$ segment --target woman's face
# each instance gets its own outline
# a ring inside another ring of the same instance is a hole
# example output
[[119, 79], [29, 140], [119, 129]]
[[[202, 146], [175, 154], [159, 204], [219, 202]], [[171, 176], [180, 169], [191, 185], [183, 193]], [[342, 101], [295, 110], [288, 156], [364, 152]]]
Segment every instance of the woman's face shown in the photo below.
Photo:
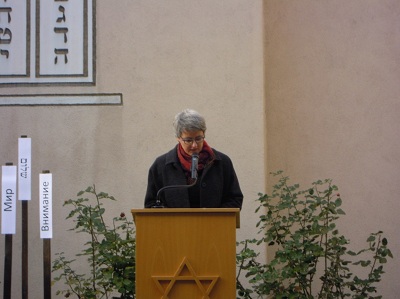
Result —
[[191, 156], [194, 153], [198, 153], [202, 150], [205, 136], [203, 131], [184, 131], [181, 136], [178, 140], [186, 153]]

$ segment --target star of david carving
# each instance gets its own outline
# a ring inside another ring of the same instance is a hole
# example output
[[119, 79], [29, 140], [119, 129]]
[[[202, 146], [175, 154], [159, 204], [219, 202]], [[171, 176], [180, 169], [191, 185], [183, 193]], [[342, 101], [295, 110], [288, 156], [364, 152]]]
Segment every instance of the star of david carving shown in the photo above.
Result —
[[172, 276], [152, 276], [152, 277], [161, 293], [162, 293], [162, 297], [159, 299], [169, 299], [168, 295], [174, 286], [176, 282], [183, 281], [194, 281], [200, 291], [201, 295], [202, 295], [201, 299], [210, 299], [209, 296], [219, 277], [220, 276], [200, 276], [196, 274], [192, 266], [185, 256], [178, 268]]

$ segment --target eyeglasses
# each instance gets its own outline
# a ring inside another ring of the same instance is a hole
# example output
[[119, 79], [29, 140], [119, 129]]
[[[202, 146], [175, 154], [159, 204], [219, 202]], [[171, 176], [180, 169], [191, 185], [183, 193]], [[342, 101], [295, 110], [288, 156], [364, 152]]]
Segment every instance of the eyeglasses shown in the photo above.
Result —
[[181, 139], [184, 143], [186, 145], [192, 145], [194, 141], [197, 144], [202, 143], [205, 138], [205, 136], [197, 136], [197, 137], [193, 139], [194, 138], [184, 138], [186, 139], [181, 138]]

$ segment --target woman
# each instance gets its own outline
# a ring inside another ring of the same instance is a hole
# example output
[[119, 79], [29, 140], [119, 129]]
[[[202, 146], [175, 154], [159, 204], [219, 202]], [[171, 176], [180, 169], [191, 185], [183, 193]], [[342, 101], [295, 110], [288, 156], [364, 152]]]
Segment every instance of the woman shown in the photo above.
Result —
[[[197, 112], [190, 109], [186, 109], [175, 116], [174, 124], [175, 132], [178, 143], [172, 150], [157, 158], [150, 168], [148, 178], [148, 184], [145, 199], [145, 208], [154, 207], [158, 205], [171, 208], [212, 208], [225, 207], [242, 208], [243, 195], [240, 188], [239, 183], [230, 158], [226, 155], [210, 147], [205, 140], [205, 134], [206, 128], [205, 119]], [[198, 173], [197, 180], [193, 179], [191, 175], [191, 167], [192, 155], [197, 152], [199, 156], [198, 163]], [[169, 188], [163, 188], [167, 186], [176, 186]]]

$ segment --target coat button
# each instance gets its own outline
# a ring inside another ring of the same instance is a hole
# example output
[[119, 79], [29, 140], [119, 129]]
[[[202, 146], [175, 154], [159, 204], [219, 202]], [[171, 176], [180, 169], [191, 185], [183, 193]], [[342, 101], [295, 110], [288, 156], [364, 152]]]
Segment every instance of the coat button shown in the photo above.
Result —
[[207, 185], [204, 181], [201, 185], [204, 189]]

